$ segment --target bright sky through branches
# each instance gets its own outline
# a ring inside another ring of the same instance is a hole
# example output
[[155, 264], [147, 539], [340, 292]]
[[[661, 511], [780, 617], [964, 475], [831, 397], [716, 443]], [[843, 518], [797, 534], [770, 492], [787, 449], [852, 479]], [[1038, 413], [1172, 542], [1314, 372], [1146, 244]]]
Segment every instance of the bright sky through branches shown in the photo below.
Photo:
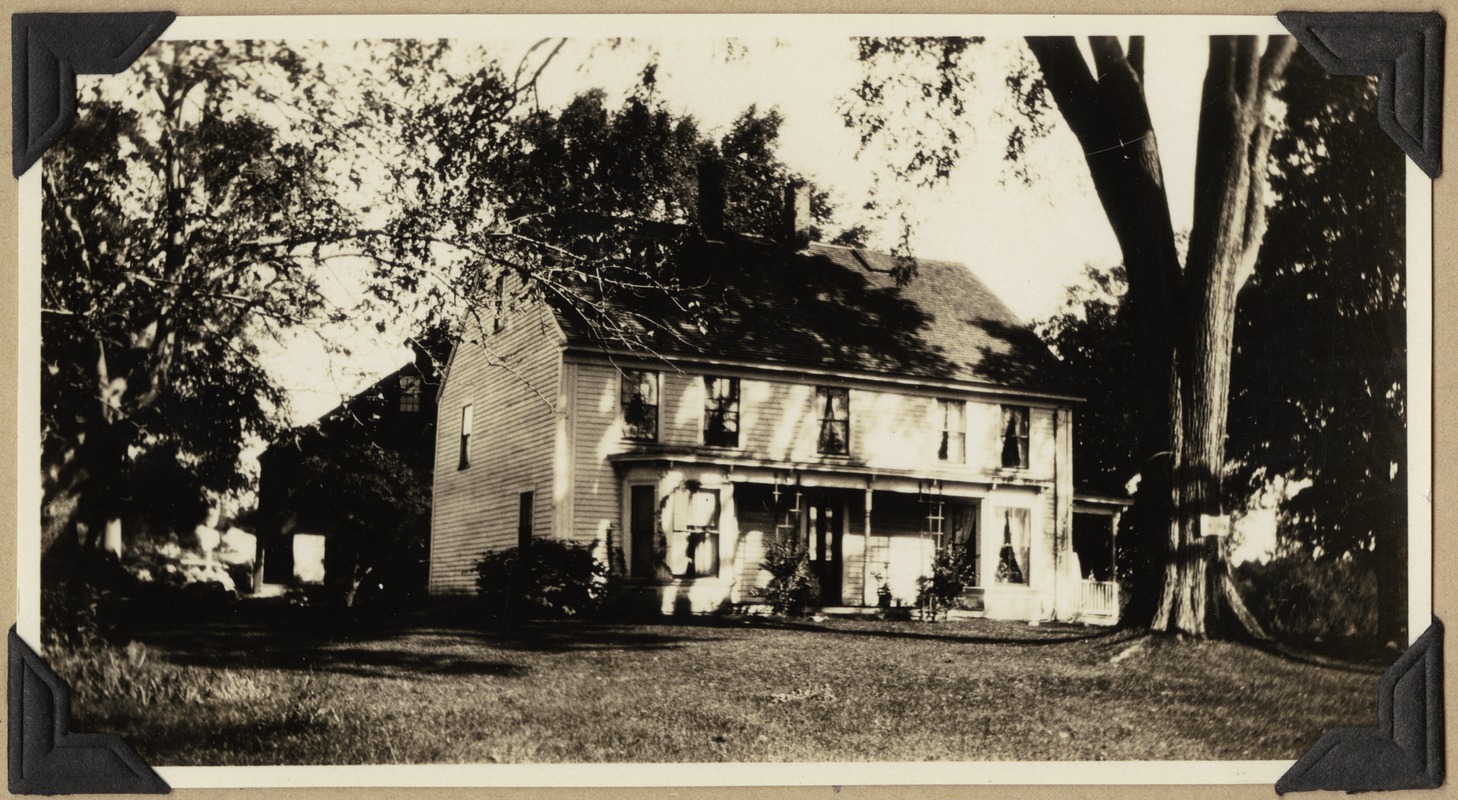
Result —
[[[1086, 264], [1109, 266], [1119, 262], [1118, 248], [1092, 186], [1077, 142], [1060, 120], [1046, 139], [1030, 143], [1026, 159], [1035, 179], [1029, 187], [1016, 180], [1003, 156], [1008, 120], [1016, 116], [1002, 79], [1021, 56], [1021, 38], [998, 38], [970, 50], [967, 61], [978, 75], [973, 96], [966, 98], [969, 126], [961, 165], [949, 184], [935, 190], [905, 190], [916, 233], [912, 243], [917, 255], [965, 262], [1026, 321], [1050, 315], [1062, 301], [1066, 286], [1078, 280]], [[842, 120], [840, 105], [862, 76], [853, 40], [838, 37], [798, 36], [789, 38], [728, 40], [703, 38], [630, 40], [617, 44], [572, 40], [540, 76], [540, 102], [556, 110], [585, 89], [605, 89], [611, 108], [636, 86], [647, 62], [656, 60], [656, 93], [672, 110], [693, 115], [707, 133], [722, 134], [746, 106], [777, 107], [783, 116], [780, 157], [792, 168], [833, 189], [842, 224], [870, 223], [873, 247], [887, 248], [896, 240], [897, 220], [861, 220], [875, 159], [857, 160], [858, 137]], [[1177, 230], [1189, 228], [1192, 207], [1193, 157], [1207, 45], [1204, 36], [1168, 36], [1147, 40], [1146, 84]], [[398, 342], [412, 331], [403, 327], [380, 334], [371, 330], [340, 331], [350, 342], [351, 357], [325, 353], [312, 335], [293, 336], [291, 346], [269, 359], [291, 396], [295, 422], [307, 422], [406, 361]], [[462, 43], [449, 67], [464, 73], [480, 69], [482, 54], [497, 58], [509, 74], [537, 39], [515, 39]], [[335, 259], [327, 274], [347, 276], [353, 269], [347, 259]], [[365, 46], [329, 48], [341, 58], [358, 59]]]

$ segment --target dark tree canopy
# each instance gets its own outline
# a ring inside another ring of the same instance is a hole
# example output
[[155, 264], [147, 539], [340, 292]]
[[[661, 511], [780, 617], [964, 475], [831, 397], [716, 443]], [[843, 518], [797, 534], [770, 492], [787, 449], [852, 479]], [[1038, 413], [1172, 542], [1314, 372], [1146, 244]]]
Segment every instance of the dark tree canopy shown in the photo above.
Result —
[[1074, 426], [1073, 469], [1079, 489], [1121, 496], [1139, 468], [1136, 443], [1139, 432], [1136, 409], [1129, 397], [1129, 386], [1139, 380], [1127, 308], [1123, 301], [1127, 290], [1127, 280], [1122, 266], [1104, 270], [1087, 266], [1083, 284], [1070, 287], [1062, 310], [1036, 325], [1041, 337], [1066, 368], [1071, 382], [1085, 402], [1078, 409], [1077, 422]]
[[1232, 379], [1229, 490], [1255, 492], [1266, 485], [1305, 486], [1279, 502], [1282, 543], [1327, 558], [1353, 557], [1377, 565], [1380, 633], [1395, 641], [1404, 641], [1407, 519], [1406, 392], [1405, 158], [1375, 120], [1376, 90], [1372, 79], [1328, 75], [1312, 59], [1294, 58], [1282, 96], [1288, 107], [1288, 126], [1272, 148], [1277, 167], [1271, 185], [1277, 197], [1270, 216], [1270, 232], [1255, 271], [1240, 298]]
[[[336, 199], [336, 187], [327, 174], [338, 141], [307, 145], [259, 115], [259, 106], [240, 100], [250, 76], [240, 74], [249, 65], [261, 65], [253, 79], [284, 87], [320, 79], [291, 48], [255, 43], [221, 44], [203, 49], [169, 42], [138, 62], [120, 94], [88, 93], [79, 123], [44, 160], [42, 358], [42, 414], [44, 489], [48, 509], [47, 540], [79, 516], [93, 538], [150, 484], [166, 479], [200, 491], [228, 492], [244, 485], [236, 461], [249, 436], [268, 435], [282, 397], [259, 363], [257, 341], [269, 331], [310, 322], [326, 305], [308, 264], [310, 244], [344, 235], [356, 216]], [[180, 467], [192, 480], [175, 482]]]

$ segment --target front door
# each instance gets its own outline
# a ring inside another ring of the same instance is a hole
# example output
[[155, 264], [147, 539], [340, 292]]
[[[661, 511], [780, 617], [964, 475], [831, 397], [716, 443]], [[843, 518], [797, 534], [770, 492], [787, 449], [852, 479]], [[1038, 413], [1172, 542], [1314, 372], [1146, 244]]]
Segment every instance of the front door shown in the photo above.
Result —
[[656, 530], [656, 486], [650, 485], [630, 485], [629, 523], [630, 527], [630, 551], [631, 555], [630, 576], [637, 578], [655, 578], [657, 562], [655, 550]]
[[828, 498], [810, 498], [808, 526], [808, 547], [810, 563], [820, 587], [822, 605], [838, 605], [842, 604], [842, 538], [843, 524], [840, 504]]

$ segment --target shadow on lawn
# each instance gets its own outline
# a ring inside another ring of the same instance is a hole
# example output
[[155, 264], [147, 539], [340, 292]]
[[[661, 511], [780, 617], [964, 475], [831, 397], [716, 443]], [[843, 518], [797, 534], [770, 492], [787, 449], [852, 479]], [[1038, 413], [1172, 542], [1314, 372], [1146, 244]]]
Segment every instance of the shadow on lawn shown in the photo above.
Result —
[[485, 630], [469, 625], [407, 621], [342, 628], [328, 625], [233, 620], [211, 624], [156, 628], [139, 634], [138, 638], [161, 652], [166, 660], [180, 665], [231, 668], [273, 669], [326, 672], [367, 677], [434, 676], [495, 676], [509, 678], [525, 676], [530, 667], [502, 659], [502, 651], [557, 654], [585, 651], [620, 650], [642, 651], [675, 649], [690, 643], [718, 641], [721, 637], [687, 635], [633, 625], [573, 621], [523, 624], [508, 631]]
[[875, 637], [972, 644], [988, 644], [1022, 646], [1042, 646], [1102, 640], [1122, 640], [1129, 637], [1131, 631], [1117, 627], [1091, 628], [1072, 626], [1054, 628], [1058, 633], [1040, 633], [1025, 635], [1002, 635], [987, 633], [936, 632], [906, 629], [909, 623], [901, 623], [896, 627], [852, 627], [830, 626], [786, 619], [755, 618], [751, 625], [765, 628], [802, 631], [834, 635]]
[[198, 647], [194, 641], [184, 645], [167, 645], [167, 660], [176, 664], [224, 668], [256, 668], [327, 672], [365, 677], [400, 677], [407, 673], [419, 675], [520, 677], [527, 672], [528, 667], [508, 662], [420, 650], [358, 646], [343, 646], [328, 642], [300, 642], [288, 644], [264, 640], [249, 644], [240, 642], [236, 647]]

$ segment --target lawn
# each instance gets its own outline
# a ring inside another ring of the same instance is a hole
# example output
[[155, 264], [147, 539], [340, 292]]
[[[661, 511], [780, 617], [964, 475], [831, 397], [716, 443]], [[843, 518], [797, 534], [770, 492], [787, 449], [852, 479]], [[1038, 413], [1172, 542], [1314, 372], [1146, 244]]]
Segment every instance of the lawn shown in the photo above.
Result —
[[1239, 644], [1166, 640], [1074, 626], [967, 621], [934, 623], [845, 620], [800, 623], [748, 618], [710, 618], [653, 624], [535, 623], [509, 635], [423, 620], [366, 633], [322, 634], [320, 624], [237, 622], [155, 632], [133, 656], [154, 679], [151, 697], [104, 700], [85, 685], [74, 686], [75, 728], [118, 732], [154, 765], [476, 762], [990, 760], [1295, 759], [1329, 726], [1372, 723], [1377, 670], [1318, 667]]

